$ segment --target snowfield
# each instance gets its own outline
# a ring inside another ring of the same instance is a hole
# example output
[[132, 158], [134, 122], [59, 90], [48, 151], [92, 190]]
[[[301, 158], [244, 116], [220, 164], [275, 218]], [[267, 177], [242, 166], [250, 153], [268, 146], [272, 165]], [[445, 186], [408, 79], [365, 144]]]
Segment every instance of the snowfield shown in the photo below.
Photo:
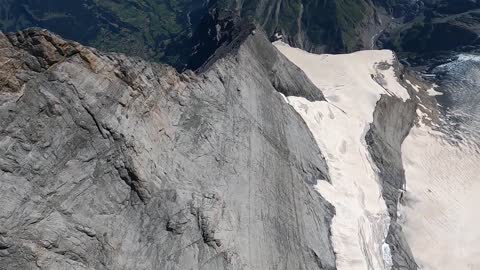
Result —
[[433, 130], [428, 126], [421, 124], [412, 129], [402, 145], [402, 157], [406, 175], [407, 205], [400, 210], [402, 218], [402, 225], [406, 237], [417, 263], [422, 270], [475, 270], [480, 269], [480, 215], [478, 209], [480, 205], [480, 156], [478, 147], [466, 140], [454, 142], [444, 134]]
[[[341, 270], [390, 269], [392, 264], [389, 245], [384, 242], [389, 224], [389, 219], [375, 168], [366, 147], [365, 136], [373, 117], [375, 106], [381, 94], [395, 95], [405, 100], [409, 98], [407, 91], [398, 82], [391, 66], [395, 56], [389, 51], [364, 51], [342, 55], [314, 55], [289, 46], [281, 42], [275, 42], [276, 47], [291, 61], [301, 68], [312, 81], [324, 94], [327, 101], [312, 102], [300, 97], [285, 97], [305, 120], [325, 157], [330, 170], [331, 184], [326, 181], [319, 181], [316, 188], [336, 209], [336, 214], [332, 222], [332, 239], [337, 258], [337, 268]], [[480, 149], [468, 134], [461, 136], [443, 133], [427, 125], [432, 119], [420, 110], [416, 110], [420, 121], [412, 129], [402, 145], [402, 157], [406, 180], [406, 192], [398, 212], [403, 230], [419, 268], [423, 270], [480, 270], [480, 215], [477, 210], [480, 205]], [[425, 90], [429, 96], [443, 95], [432, 88]], [[421, 88], [406, 80], [418, 93]], [[424, 111], [428, 108], [422, 104], [418, 104]]]
[[373, 112], [381, 94], [395, 95], [405, 100], [409, 98], [407, 91], [398, 83], [392, 65], [394, 58], [393, 52], [387, 50], [377, 51], [363, 51], [342, 55], [315, 55], [289, 46], [281, 42], [274, 42], [275, 46], [291, 61], [303, 70], [313, 83], [323, 92], [327, 101], [312, 102], [300, 97], [286, 97], [288, 101], [304, 119], [316, 140], [318, 145], [325, 157], [330, 170], [331, 184], [326, 181], [318, 181], [316, 188], [337, 210], [332, 222], [332, 239], [337, 258], [337, 266], [338, 270], [390, 269], [392, 262], [389, 246], [385, 242], [390, 220], [385, 202], [382, 197], [381, 190], [376, 171], [367, 149], [365, 136], [373, 119]]

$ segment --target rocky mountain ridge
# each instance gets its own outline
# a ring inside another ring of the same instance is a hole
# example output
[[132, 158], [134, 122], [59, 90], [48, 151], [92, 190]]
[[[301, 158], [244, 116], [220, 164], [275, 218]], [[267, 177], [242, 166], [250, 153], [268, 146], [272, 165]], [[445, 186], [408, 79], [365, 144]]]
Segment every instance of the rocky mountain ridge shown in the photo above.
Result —
[[[329, 236], [330, 223], [335, 211], [311, 186], [318, 180], [329, 181], [328, 168], [306, 125], [277, 91], [320, 100], [324, 98], [300, 70], [278, 53], [261, 31], [245, 36], [235, 50], [224, 55], [200, 73], [179, 73], [170, 67], [116, 54], [108, 54], [65, 40], [44, 30], [31, 29], [25, 31], [0, 35], [0, 61], [3, 65], [0, 74], [0, 151], [1, 209], [0, 214], [0, 269], [331, 269], [335, 269], [335, 256]], [[262, 62], [261, 55], [270, 55], [268, 65]]]
[[[320, 181], [331, 181], [328, 165], [305, 122], [281, 95], [303, 97], [312, 102], [325, 101], [324, 95], [303, 72], [272, 46], [267, 35], [253, 24], [213, 13], [208, 35], [196, 47], [199, 57], [194, 63], [198, 70], [179, 73], [171, 67], [117, 54], [104, 53], [61, 38], [44, 30], [34, 29], [0, 35], [0, 61], [6, 68], [0, 69], [0, 153], [1, 202], [6, 206], [0, 214], [0, 265], [8, 265], [9, 269], [228, 269], [336, 269], [336, 257], [331, 239], [331, 222], [336, 210], [313, 187]], [[399, 147], [415, 120], [416, 99], [406, 102], [385, 95], [378, 102], [366, 140], [382, 181], [383, 195], [392, 221], [387, 241], [392, 251], [392, 269], [416, 269], [416, 263], [396, 221], [398, 200], [405, 182]], [[398, 66], [398, 76], [412, 97], [417, 95], [404, 77]], [[383, 79], [372, 75], [381, 85]]]

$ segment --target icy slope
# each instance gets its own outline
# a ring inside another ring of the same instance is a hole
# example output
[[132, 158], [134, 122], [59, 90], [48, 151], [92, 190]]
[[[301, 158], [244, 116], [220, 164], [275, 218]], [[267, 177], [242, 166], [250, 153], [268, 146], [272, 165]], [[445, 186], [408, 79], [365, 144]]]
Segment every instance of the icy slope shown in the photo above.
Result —
[[[450, 270], [470, 270], [480, 269], [480, 217], [477, 212], [480, 204], [480, 189], [479, 172], [480, 156], [478, 146], [467, 140], [455, 141], [446, 134], [437, 131], [422, 122], [413, 128], [402, 146], [402, 154], [406, 175], [406, 204], [401, 211], [404, 232], [417, 262], [421, 269]], [[424, 117], [420, 112], [420, 117]]]
[[320, 55], [310, 54], [278, 42], [276, 46], [287, 58], [300, 67], [324, 94], [327, 101], [310, 102], [300, 97], [287, 97], [288, 102], [299, 112], [312, 132], [321, 150], [325, 154], [331, 177], [331, 184], [325, 181], [319, 181], [316, 188], [337, 210], [332, 222], [332, 238], [337, 258], [337, 266], [338, 270], [353, 269], [390, 269], [392, 264], [390, 248], [385, 242], [390, 220], [385, 202], [382, 198], [381, 189], [376, 171], [366, 146], [365, 135], [372, 120], [376, 104], [382, 94], [397, 96], [403, 100], [409, 99], [408, 92], [397, 81], [393, 67], [394, 55], [389, 51], [363, 51], [346, 55]]

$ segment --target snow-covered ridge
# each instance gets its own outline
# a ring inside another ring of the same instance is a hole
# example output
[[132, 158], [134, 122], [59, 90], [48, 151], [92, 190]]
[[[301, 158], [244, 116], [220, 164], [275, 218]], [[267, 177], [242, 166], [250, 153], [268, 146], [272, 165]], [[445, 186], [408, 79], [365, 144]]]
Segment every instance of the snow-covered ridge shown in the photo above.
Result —
[[313, 83], [323, 92], [327, 101], [310, 102], [301, 97], [287, 97], [287, 101], [294, 107], [307, 123], [327, 161], [330, 170], [331, 184], [325, 181], [319, 181], [316, 188], [336, 209], [336, 214], [332, 222], [332, 239], [337, 258], [337, 266], [338, 270], [353, 269], [390, 269], [392, 264], [390, 248], [385, 242], [390, 220], [382, 195], [375, 166], [370, 157], [365, 140], [365, 135], [372, 121], [376, 104], [382, 94], [397, 96], [404, 100], [410, 99], [408, 92], [397, 80], [393, 66], [395, 59], [394, 54], [389, 50], [373, 51], [363, 51], [342, 55], [314, 55], [279, 42], [275, 42], [276, 47], [291, 61], [303, 70]]

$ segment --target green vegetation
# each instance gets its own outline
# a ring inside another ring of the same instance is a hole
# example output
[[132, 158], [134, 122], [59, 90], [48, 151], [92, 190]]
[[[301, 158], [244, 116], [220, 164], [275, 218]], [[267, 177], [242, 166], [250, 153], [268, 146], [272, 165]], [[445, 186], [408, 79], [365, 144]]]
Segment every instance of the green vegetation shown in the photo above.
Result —
[[200, 23], [201, 19], [212, 8], [235, 10], [242, 16], [254, 20], [266, 30], [267, 34], [272, 35], [277, 31], [287, 35], [294, 44], [312, 50], [334, 53], [355, 51], [363, 48], [362, 34], [367, 23], [374, 15], [374, 4], [382, 7], [405, 22], [392, 29], [388, 29], [381, 38], [384, 47], [393, 49], [403, 55], [413, 55], [429, 52], [450, 50], [467, 46], [478, 45], [477, 35], [480, 23], [480, 5], [467, 0], [460, 0], [454, 3], [447, 0], [434, 0], [420, 10], [416, 3], [394, 0], [281, 0], [172, 0], [0, 0], [0, 31], [14, 31], [34, 26], [48, 29], [65, 37], [103, 50], [119, 52], [142, 57], [150, 60], [166, 62], [178, 67], [186, 62], [192, 50], [189, 39]]
[[473, 46], [478, 45], [478, 34], [470, 27], [480, 24], [480, 19], [473, 14], [452, 18], [442, 18], [438, 20], [422, 21], [422, 20], [413, 22], [390, 33], [391, 37], [387, 46], [396, 51], [403, 57], [414, 57], [421, 54], [443, 52], [460, 49], [466, 46]]
[[338, 25], [342, 33], [342, 37], [345, 48], [348, 52], [360, 49], [362, 45], [361, 42], [359, 33], [362, 29], [360, 28], [365, 18], [373, 15], [372, 7], [368, 6], [366, 2], [359, 0], [340, 0], [336, 2], [336, 13]]
[[299, 2], [301, 1], [286, 1], [281, 4], [283, 4], [280, 15], [279, 16], [278, 27], [282, 29], [285, 29], [286, 32], [291, 33], [296, 33], [300, 30], [297, 22], [302, 10], [302, 3]]
[[[233, 10], [238, 8], [236, 0], [79, 0], [72, 1], [57, 0], [0, 0], [0, 29], [4, 31], [14, 31], [28, 27], [35, 26], [46, 28], [63, 36], [103, 50], [119, 52], [134, 55], [153, 60], [166, 62], [178, 66], [188, 52], [185, 44], [208, 10], [207, 4], [221, 8]], [[295, 37], [310, 44], [324, 46], [327, 52], [350, 51], [359, 47], [359, 24], [369, 13], [370, 6], [366, 0], [286, 0], [280, 1], [244, 0], [238, 14], [256, 20], [271, 35], [276, 31], [281, 31], [291, 37]]]
[[1, 0], [0, 5], [0, 30], [5, 31], [14, 31], [34, 26], [48, 29], [70, 39], [105, 50], [125, 53], [159, 61], [171, 61], [177, 58], [165, 55], [165, 50], [175, 51], [175, 42], [189, 37], [193, 29], [199, 21], [206, 1], [190, 0], [77, 0], [73, 1], [57, 0]]

